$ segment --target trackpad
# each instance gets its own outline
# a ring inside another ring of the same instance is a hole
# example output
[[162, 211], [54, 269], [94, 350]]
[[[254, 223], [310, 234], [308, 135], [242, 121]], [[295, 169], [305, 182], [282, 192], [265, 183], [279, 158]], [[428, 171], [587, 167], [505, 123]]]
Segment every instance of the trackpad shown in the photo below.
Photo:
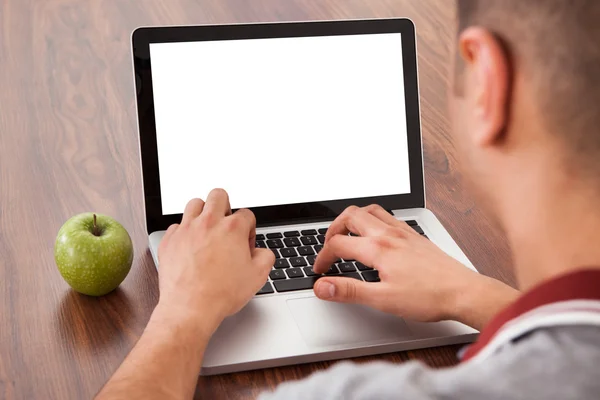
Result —
[[413, 335], [402, 319], [358, 305], [334, 303], [321, 300], [315, 297], [304, 298], [287, 300], [288, 306], [304, 340], [307, 345], [317, 347], [348, 344], [384, 342], [397, 339], [405, 339]]

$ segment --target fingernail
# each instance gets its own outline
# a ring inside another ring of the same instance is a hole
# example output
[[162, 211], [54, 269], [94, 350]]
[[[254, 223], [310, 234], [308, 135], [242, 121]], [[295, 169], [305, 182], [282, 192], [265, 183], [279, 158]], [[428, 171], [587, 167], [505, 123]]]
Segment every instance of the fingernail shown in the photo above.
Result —
[[332, 284], [328, 282], [321, 282], [318, 288], [318, 294], [320, 298], [333, 298], [335, 294], [335, 286]]

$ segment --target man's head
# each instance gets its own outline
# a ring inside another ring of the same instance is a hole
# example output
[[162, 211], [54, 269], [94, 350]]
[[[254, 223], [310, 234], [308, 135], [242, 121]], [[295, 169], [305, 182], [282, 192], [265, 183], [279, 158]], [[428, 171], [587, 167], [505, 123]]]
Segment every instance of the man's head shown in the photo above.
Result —
[[579, 180], [591, 180], [600, 175], [600, 0], [458, 0], [459, 33], [450, 102], [457, 147], [462, 158], [464, 170], [486, 207], [500, 215], [503, 211], [500, 199], [512, 190], [518, 193], [539, 183], [541, 175], [573, 174]]

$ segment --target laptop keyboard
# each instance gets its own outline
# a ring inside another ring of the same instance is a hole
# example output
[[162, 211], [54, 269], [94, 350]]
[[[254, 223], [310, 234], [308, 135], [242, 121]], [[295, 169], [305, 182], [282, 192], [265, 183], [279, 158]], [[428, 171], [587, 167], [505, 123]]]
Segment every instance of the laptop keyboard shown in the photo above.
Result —
[[[312, 269], [317, 255], [323, 247], [327, 228], [320, 229], [294, 230], [282, 232], [273, 232], [265, 234], [256, 234], [256, 247], [270, 249], [277, 258], [267, 281], [257, 295], [291, 292], [301, 290], [312, 289], [317, 280], [323, 276], [338, 276], [373, 282], [379, 282], [378, 271], [355, 260], [345, 259], [339, 259], [335, 261], [324, 275], [316, 274]], [[410, 220], [406, 223], [418, 233], [427, 238], [423, 230], [416, 221]]]

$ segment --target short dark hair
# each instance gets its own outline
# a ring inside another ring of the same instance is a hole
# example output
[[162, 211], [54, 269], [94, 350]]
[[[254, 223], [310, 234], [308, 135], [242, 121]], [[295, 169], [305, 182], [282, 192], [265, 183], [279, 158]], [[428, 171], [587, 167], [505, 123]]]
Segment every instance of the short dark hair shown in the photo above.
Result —
[[[600, 0], [458, 0], [458, 19], [459, 33], [469, 26], [480, 26], [486, 28], [497, 37], [505, 48], [513, 66], [517, 66], [531, 84], [547, 131], [562, 139], [577, 160], [585, 163], [585, 167], [592, 167], [596, 175], [600, 170]], [[457, 70], [461, 70], [460, 61]]]

